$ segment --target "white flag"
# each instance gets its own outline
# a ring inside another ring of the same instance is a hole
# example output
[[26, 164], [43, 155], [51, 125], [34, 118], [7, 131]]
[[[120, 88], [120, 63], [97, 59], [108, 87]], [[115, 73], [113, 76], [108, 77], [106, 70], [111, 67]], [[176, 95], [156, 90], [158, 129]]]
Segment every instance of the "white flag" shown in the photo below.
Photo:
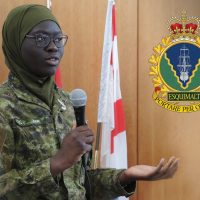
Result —
[[[116, 28], [115, 19], [115, 4], [114, 0], [108, 0], [108, 5], [104, 37], [104, 42], [102, 60], [101, 78], [100, 87], [99, 101], [98, 110], [98, 122], [102, 122], [102, 133], [101, 152], [100, 163], [101, 167], [106, 168], [115, 168], [119, 169], [123, 168], [127, 168], [127, 147], [125, 125], [121, 94], [120, 86], [119, 67], [118, 57], [117, 40]], [[121, 200], [123, 199], [128, 199], [124, 197], [117, 198]]]

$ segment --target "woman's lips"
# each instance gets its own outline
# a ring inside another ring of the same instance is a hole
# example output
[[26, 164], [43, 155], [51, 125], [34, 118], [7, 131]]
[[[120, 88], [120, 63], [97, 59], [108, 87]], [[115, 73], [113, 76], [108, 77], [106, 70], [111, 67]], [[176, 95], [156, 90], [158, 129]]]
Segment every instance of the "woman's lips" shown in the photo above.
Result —
[[50, 64], [48, 65], [57, 66], [59, 63], [59, 59], [56, 57], [50, 57], [52, 58], [47, 58], [46, 61], [46, 63]]

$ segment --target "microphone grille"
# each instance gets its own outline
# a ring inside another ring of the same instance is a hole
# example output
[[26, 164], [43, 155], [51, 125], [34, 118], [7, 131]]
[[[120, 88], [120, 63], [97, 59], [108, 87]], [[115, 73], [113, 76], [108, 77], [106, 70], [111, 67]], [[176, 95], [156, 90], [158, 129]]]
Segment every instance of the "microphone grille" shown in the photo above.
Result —
[[86, 92], [84, 90], [80, 89], [75, 89], [71, 91], [70, 94], [70, 99], [74, 107], [79, 107], [84, 106], [86, 105], [87, 97]]

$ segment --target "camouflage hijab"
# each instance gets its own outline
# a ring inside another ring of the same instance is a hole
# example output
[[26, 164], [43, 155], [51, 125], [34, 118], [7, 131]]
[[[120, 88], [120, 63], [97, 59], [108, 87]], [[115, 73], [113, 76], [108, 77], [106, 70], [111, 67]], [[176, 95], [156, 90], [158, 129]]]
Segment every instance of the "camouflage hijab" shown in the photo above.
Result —
[[20, 6], [14, 9], [8, 14], [7, 18], [4, 23], [2, 33], [3, 40], [2, 42], [2, 46], [5, 57], [5, 62], [8, 67], [13, 74], [18, 77], [18, 78], [23, 84], [27, 89], [51, 107], [53, 98], [54, 82], [54, 76], [44, 78], [40, 78], [35, 76], [27, 70], [27, 68], [23, 61], [21, 53], [21, 47], [26, 34], [30, 32], [34, 27], [42, 21], [47, 20], [55, 21], [58, 25], [60, 27], [57, 21], [49, 9], [44, 6], [32, 4], [33, 5], [26, 5]]

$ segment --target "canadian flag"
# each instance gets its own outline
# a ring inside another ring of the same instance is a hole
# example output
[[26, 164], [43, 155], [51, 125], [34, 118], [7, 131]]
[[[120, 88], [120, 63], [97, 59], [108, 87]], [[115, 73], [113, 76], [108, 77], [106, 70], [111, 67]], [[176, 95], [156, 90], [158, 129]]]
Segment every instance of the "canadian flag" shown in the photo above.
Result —
[[[122, 102], [120, 86], [119, 67], [118, 55], [117, 42], [116, 25], [115, 20], [115, 4], [114, 0], [108, 0], [108, 4], [106, 20], [103, 51], [102, 60], [101, 78], [100, 87], [99, 101], [98, 110], [98, 122], [102, 124], [102, 136], [101, 147], [100, 166], [104, 168], [115, 168], [119, 169], [123, 168], [127, 168], [127, 146], [125, 126], [124, 114]], [[128, 199], [124, 197], [121, 197], [117, 199]]]

